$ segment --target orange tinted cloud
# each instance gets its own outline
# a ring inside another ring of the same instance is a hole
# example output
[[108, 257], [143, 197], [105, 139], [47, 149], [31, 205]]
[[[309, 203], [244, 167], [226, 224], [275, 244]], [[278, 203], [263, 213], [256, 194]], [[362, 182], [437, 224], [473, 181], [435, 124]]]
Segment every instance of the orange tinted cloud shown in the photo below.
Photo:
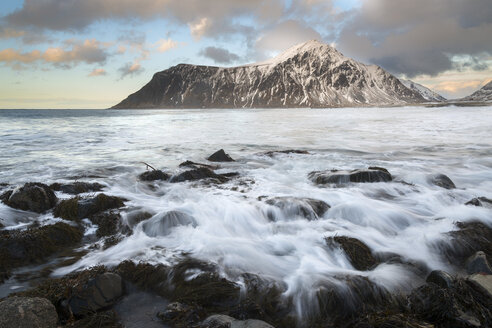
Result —
[[100, 68], [96, 68], [98, 69], [95, 69], [87, 76], [91, 77], [107, 75], [107, 73], [104, 69]]
[[30, 63], [36, 61], [42, 61], [47, 63], [68, 65], [80, 62], [91, 63], [101, 63], [105, 61], [109, 55], [106, 50], [105, 45], [95, 40], [86, 40], [81, 43], [71, 42], [71, 49], [66, 49], [59, 47], [55, 47], [49, 48], [43, 52], [39, 50], [34, 50], [30, 52], [21, 53], [20, 51], [11, 48], [0, 51], [0, 62], [13, 63]]

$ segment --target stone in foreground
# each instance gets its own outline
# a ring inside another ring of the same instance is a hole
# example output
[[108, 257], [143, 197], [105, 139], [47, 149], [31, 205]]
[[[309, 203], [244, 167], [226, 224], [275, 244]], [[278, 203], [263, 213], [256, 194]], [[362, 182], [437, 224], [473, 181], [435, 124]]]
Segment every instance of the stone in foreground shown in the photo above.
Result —
[[10, 328], [53, 328], [57, 327], [58, 318], [56, 310], [53, 304], [45, 298], [12, 297], [0, 302], [0, 327]]
[[9, 206], [17, 209], [39, 213], [42, 213], [56, 206], [57, 198], [49, 186], [41, 183], [26, 183], [26, 184], [2, 195], [5, 204]]

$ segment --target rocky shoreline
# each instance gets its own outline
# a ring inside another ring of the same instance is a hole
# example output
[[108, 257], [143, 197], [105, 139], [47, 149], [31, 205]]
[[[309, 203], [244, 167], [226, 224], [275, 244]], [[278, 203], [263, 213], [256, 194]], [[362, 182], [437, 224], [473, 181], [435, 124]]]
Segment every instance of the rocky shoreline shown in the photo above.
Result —
[[[96, 266], [61, 277], [49, 277], [53, 269], [75, 262], [86, 253], [80, 246], [90, 244], [94, 249], [109, 248], [132, 234], [135, 226], [141, 224], [146, 235], [165, 237], [174, 226], [196, 225], [194, 218], [177, 210], [154, 216], [148, 212], [127, 208], [126, 199], [104, 193], [105, 186], [97, 182], [54, 183], [56, 184], [28, 183], [21, 186], [2, 185], [1, 201], [11, 208], [43, 214], [50, 213], [60, 221], [49, 225], [30, 224], [24, 229], [0, 229], [0, 283], [19, 278], [19, 268], [41, 265], [29, 289], [12, 293], [0, 301], [0, 327], [122, 327], [119, 316], [115, 309], [123, 299], [138, 290], [162, 297], [167, 303], [154, 318], [164, 326], [177, 327], [360, 327], [487, 327], [492, 325], [492, 235], [492, 228], [479, 221], [455, 222], [456, 230], [449, 232], [448, 241], [437, 245], [444, 259], [455, 271], [451, 273], [430, 269], [427, 264], [408, 261], [397, 254], [374, 253], [364, 242], [349, 236], [326, 237], [326, 252], [342, 251], [355, 269], [362, 272], [374, 270], [377, 266], [389, 263], [399, 263], [421, 279], [419, 286], [408, 293], [393, 293], [362, 275], [337, 276], [337, 280], [345, 282], [342, 290], [328, 280], [314, 291], [318, 309], [301, 319], [296, 315], [293, 300], [283, 296], [286, 286], [251, 273], [241, 273], [242, 284], [225, 279], [217, 265], [199, 260], [185, 254], [172, 265], [125, 261], [115, 266]], [[154, 182], [179, 183], [195, 183], [217, 187], [234, 179], [242, 178], [238, 172], [217, 173], [221, 163], [235, 160], [220, 149], [203, 163], [187, 161], [180, 164], [178, 173], [172, 174], [164, 170], [150, 169], [138, 176], [139, 180], [152, 186]], [[401, 182], [380, 166], [365, 169], [312, 171], [305, 179], [321, 188], [339, 187], [348, 184]], [[267, 217], [273, 221], [280, 213], [299, 216], [309, 221], [318, 220], [330, 209], [330, 204], [314, 198], [264, 196], [259, 199], [270, 206]], [[457, 187], [449, 177], [440, 174], [429, 176], [429, 183], [441, 188], [451, 190]], [[492, 200], [481, 196], [467, 201], [466, 206], [492, 207]], [[307, 154], [303, 149], [264, 153], [270, 157], [278, 154]], [[123, 211], [132, 212], [124, 223], [120, 216]], [[98, 228], [91, 236], [85, 234], [91, 225]], [[56, 192], [67, 194], [72, 198], [59, 199]]]

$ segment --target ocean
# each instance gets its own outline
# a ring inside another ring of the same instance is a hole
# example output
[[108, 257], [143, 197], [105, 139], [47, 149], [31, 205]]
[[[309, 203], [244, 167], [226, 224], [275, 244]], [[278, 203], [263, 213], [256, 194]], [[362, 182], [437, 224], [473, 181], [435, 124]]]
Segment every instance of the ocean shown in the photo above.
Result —
[[[457, 229], [455, 222], [478, 220], [492, 226], [492, 212], [490, 208], [465, 205], [467, 201], [480, 196], [492, 198], [492, 107], [427, 107], [312, 109], [176, 110], [0, 110], [0, 182], [3, 189], [29, 182], [45, 183], [82, 181], [103, 183], [104, 193], [128, 199], [121, 211], [123, 224], [135, 210], [147, 211], [156, 219], [171, 211], [182, 212], [193, 218], [194, 223], [172, 227], [164, 234], [150, 234], [144, 228], [146, 221], [134, 225], [132, 234], [123, 236], [119, 243], [107, 249], [90, 248], [86, 243], [87, 254], [71, 265], [58, 267], [51, 275], [58, 276], [99, 264], [114, 266], [125, 260], [172, 265], [185, 255], [217, 265], [222, 276], [243, 286], [243, 273], [252, 273], [280, 285], [284, 296], [292, 299], [298, 317], [309, 314], [315, 303], [315, 289], [328, 282], [343, 288], [345, 275], [361, 276], [392, 291], [407, 292], [422, 283], [424, 278], [400, 263], [383, 263], [368, 271], [356, 270], [341, 249], [327, 246], [326, 238], [336, 236], [354, 237], [363, 242], [376, 254], [396, 254], [411, 263], [423, 263], [431, 270], [440, 269], [453, 273], [455, 269], [444, 257], [439, 246], [450, 239], [449, 232]], [[180, 171], [178, 164], [187, 160], [206, 163], [206, 157], [222, 148], [236, 161], [219, 164], [216, 173], [238, 172], [239, 176], [221, 184], [195, 182], [171, 183], [163, 181], [145, 182], [138, 180], [138, 175], [146, 171], [145, 162], [172, 175]], [[372, 166], [386, 168], [393, 176], [392, 182], [320, 186], [308, 179], [309, 172], [332, 169], [363, 169]], [[331, 207], [315, 221], [280, 211], [264, 201], [275, 197], [313, 198], [325, 202]], [[39, 214], [14, 210], [0, 202], [0, 222], [8, 229], [23, 229], [35, 220], [42, 225], [60, 221], [50, 212]], [[448, 190], [430, 183], [429, 176], [445, 173], [458, 188]], [[293, 149], [308, 153], [265, 153]], [[94, 226], [87, 225], [86, 236], [94, 232]], [[60, 199], [72, 196], [57, 192]]]

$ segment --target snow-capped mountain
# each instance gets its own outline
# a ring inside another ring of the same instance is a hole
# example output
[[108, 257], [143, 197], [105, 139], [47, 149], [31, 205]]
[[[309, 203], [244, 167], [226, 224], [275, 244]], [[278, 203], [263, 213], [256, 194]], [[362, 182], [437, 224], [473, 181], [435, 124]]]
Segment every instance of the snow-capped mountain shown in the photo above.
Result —
[[386, 105], [401, 105], [426, 101], [419, 92], [409, 89], [395, 77], [376, 65], [366, 65], [344, 56], [331, 46], [313, 40], [293, 47], [271, 60], [253, 64], [228, 68], [180, 64], [155, 74], [151, 80], [141, 89], [112, 108], [250, 108], [273, 107], [283, 108], [288, 107], [336, 107]]
[[469, 96], [460, 99], [460, 101], [473, 102], [492, 102], [492, 80], [489, 82], [480, 89], [475, 92]]
[[431, 102], [443, 102], [447, 100], [446, 98], [426, 87], [410, 80], [400, 79], [400, 80], [406, 87], [419, 93], [426, 101]]

